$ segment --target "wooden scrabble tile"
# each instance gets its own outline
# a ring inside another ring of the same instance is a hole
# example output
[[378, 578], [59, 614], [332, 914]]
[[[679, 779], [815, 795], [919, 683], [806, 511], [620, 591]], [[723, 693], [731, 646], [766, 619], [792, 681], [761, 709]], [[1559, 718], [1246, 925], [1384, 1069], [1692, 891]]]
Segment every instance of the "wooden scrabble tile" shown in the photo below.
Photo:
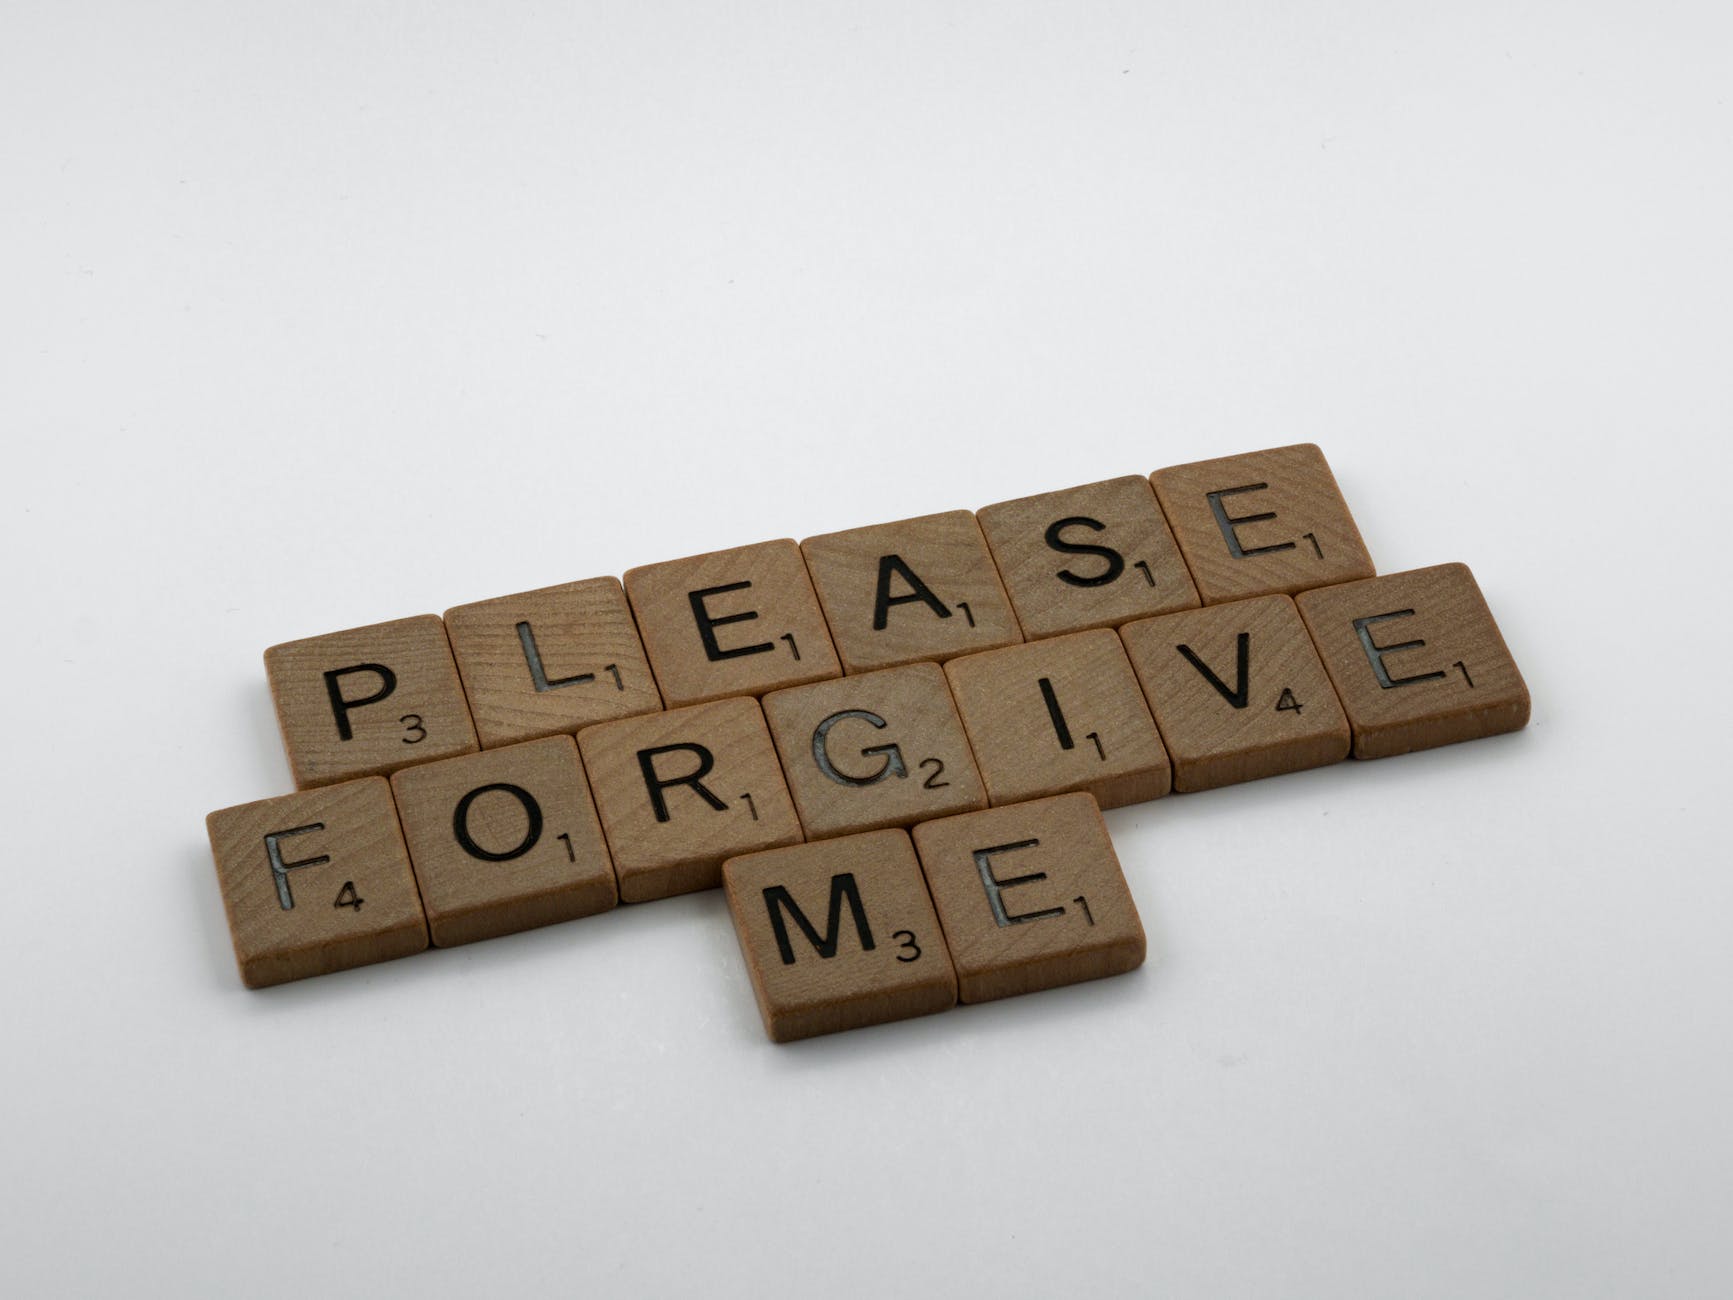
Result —
[[1075, 793], [927, 822], [914, 828], [914, 840], [958, 978], [960, 1001], [977, 1003], [1131, 971], [1144, 963], [1146, 936], [1097, 806], [1089, 794]]
[[801, 830], [758, 702], [749, 698], [735, 698], [600, 724], [580, 732], [577, 741], [613, 859], [622, 901], [640, 902], [718, 886], [722, 861], [733, 856], [801, 842]]
[[1272, 595], [1132, 622], [1119, 630], [1173, 762], [1175, 790], [1193, 792], [1338, 762], [1349, 756], [1349, 730], [1346, 717], [1291, 598]]
[[207, 816], [207, 828], [241, 977], [246, 986], [258, 988], [421, 952], [428, 946], [427, 927], [387, 780], [371, 777], [224, 809]]
[[1380, 758], [1523, 728], [1530, 717], [1530, 695], [1469, 567], [1455, 562], [1304, 593], [1296, 602], [1352, 723], [1354, 757]]
[[266, 669], [294, 781], [303, 790], [366, 775], [383, 775], [407, 765], [475, 751], [479, 746], [443, 624], [435, 615], [422, 615], [276, 645], [264, 652]]
[[728, 900], [766, 1031], [774, 1041], [783, 1042], [946, 1010], [957, 1003], [957, 982], [923, 876], [905, 830], [884, 830], [732, 858], [722, 868]]
[[816, 839], [885, 827], [987, 806], [987, 795], [940, 666], [923, 662], [768, 694], [762, 703], [807, 839]]
[[602, 912], [617, 905], [617, 889], [610, 856], [572, 737], [559, 735], [401, 770], [392, 776], [392, 787], [434, 945], [448, 947]]
[[1154, 489], [1205, 605], [1276, 593], [1290, 593], [1371, 576], [1375, 571], [1357, 528], [1321, 450], [1314, 444], [1301, 444], [1161, 469], [1151, 476]]
[[952, 659], [944, 669], [992, 804], [1001, 805], [1078, 790], [1089, 791], [1104, 808], [1165, 796], [1172, 784], [1168, 757], [1118, 635], [1110, 629], [1098, 629]]
[[472, 603], [449, 609], [443, 616], [482, 747], [493, 748], [662, 708], [661, 700], [620, 581], [604, 576]]
[[992, 505], [978, 511], [978, 519], [1003, 580], [1025, 638], [1032, 640], [1124, 623], [1129, 620], [1198, 606], [1198, 594], [1147, 478], [1128, 476]]
[[842, 671], [799, 547], [793, 540], [776, 540], [627, 570], [625, 588], [668, 707], [739, 695], [760, 695], [769, 690], [840, 676]]
[[1023, 639], [995, 565], [973, 514], [962, 510], [807, 538], [801, 546], [845, 671], [857, 673], [919, 661], [940, 661], [962, 654], [1019, 642]]

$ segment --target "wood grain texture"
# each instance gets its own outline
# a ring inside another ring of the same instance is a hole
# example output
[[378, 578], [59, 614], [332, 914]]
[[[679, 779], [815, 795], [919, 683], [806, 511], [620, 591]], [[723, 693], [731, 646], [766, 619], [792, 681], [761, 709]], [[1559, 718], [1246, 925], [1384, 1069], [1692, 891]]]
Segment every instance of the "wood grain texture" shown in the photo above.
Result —
[[767, 691], [840, 676], [842, 669], [799, 548], [793, 540], [777, 540], [634, 568], [625, 573], [625, 588], [667, 706], [672, 707], [741, 695], [761, 695]]
[[992, 804], [1010, 804], [1072, 791], [1088, 791], [1104, 809], [1157, 798], [1172, 787], [1168, 757], [1119, 637], [1112, 629], [1096, 629], [954, 659], [944, 670]]
[[763, 700], [764, 711], [808, 840], [912, 823], [924, 819], [987, 806], [987, 796], [942, 670], [936, 664], [913, 664], [772, 693]]
[[559, 735], [401, 770], [392, 777], [392, 788], [434, 946], [449, 947], [599, 913], [617, 905], [617, 889], [611, 859], [581, 766], [575, 739]]
[[577, 740], [614, 864], [622, 902], [640, 902], [719, 886], [722, 860], [733, 856], [801, 842], [803, 834], [758, 702], [749, 698], [736, 698], [620, 720], [584, 729]]
[[1020, 642], [1023, 638], [998, 573], [972, 512], [955, 511], [807, 538], [801, 546], [843, 666], [851, 674], [915, 662], [940, 661], [966, 653]]
[[914, 841], [958, 976], [960, 1001], [978, 1003], [1126, 972], [1143, 964], [1146, 952], [1145, 933], [1098, 808], [1089, 794], [1075, 793], [924, 823], [914, 829]]
[[219, 810], [207, 816], [207, 829], [241, 978], [248, 987], [259, 988], [417, 953], [428, 947], [428, 931], [387, 780], [371, 777]]
[[1368, 760], [1522, 729], [1530, 717], [1530, 694], [1468, 566], [1451, 563], [1304, 593], [1296, 602], [1352, 723], [1354, 757]]
[[1173, 763], [1175, 790], [1194, 792], [1343, 761], [1350, 751], [1348, 721], [1291, 597], [1272, 595], [1134, 622], [1119, 630]]
[[1370, 576], [1376, 571], [1328, 464], [1317, 445], [1300, 444], [1161, 469], [1151, 476], [1153, 487], [1205, 605], [1276, 593], [1288, 594]]
[[1127, 476], [991, 505], [977, 512], [979, 523], [998, 567], [1024, 636], [1031, 640], [1120, 624], [1134, 619], [1197, 606], [1201, 601], [1148, 480], [1142, 476]]
[[558, 733], [571, 733], [587, 725], [661, 709], [661, 699], [619, 580], [600, 577], [475, 602], [447, 610], [444, 619], [481, 745], [488, 749]]
[[304, 790], [367, 775], [384, 775], [408, 765], [476, 751], [478, 742], [443, 623], [435, 615], [420, 615], [272, 646], [265, 653], [265, 666], [295, 785]]
[[728, 902], [765, 1028], [772, 1040], [781, 1042], [943, 1011], [957, 1004], [957, 982], [926, 885], [906, 831], [883, 830], [729, 859], [722, 868]]

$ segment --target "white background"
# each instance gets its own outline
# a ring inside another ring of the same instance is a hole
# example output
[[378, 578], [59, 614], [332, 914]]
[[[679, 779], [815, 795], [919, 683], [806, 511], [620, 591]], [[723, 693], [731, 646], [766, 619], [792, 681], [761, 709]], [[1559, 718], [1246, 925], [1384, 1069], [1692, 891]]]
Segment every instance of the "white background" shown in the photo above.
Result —
[[[524, 4], [0, 4], [5, 837], [0, 866], [0, 1290], [9, 1295], [669, 1294], [1720, 1297], [1733, 1293], [1733, 882], [1725, 823], [1733, 254], [1733, 19], [1724, 3]], [[1462, 559], [1474, 568], [1535, 695], [1525, 734], [1134, 807], [1108, 817], [1155, 949], [1136, 975], [782, 1049], [764, 1040], [721, 896], [698, 895], [255, 994], [239, 985], [201, 822], [206, 811], [290, 789], [259, 660], [266, 644], [735, 544], [900, 518], [1306, 438], [1324, 445], [1382, 571]]]

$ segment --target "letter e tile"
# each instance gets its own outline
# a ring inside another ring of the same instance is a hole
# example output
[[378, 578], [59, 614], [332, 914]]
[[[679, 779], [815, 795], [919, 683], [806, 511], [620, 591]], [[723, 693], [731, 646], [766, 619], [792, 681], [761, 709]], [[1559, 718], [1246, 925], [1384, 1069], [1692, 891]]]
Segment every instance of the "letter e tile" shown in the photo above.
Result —
[[1147, 939], [1094, 797], [1075, 793], [922, 823], [914, 829], [914, 841], [958, 976], [960, 1001], [976, 1003], [1127, 972], [1144, 963]]

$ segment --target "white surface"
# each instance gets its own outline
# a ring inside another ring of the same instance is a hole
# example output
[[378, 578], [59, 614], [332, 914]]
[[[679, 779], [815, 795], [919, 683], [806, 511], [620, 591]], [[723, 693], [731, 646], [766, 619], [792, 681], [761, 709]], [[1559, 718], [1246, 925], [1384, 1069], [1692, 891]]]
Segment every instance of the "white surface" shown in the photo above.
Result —
[[[1733, 22], [1724, 3], [1404, 5], [67, 5], [8, 3], [0, 21], [1, 198], [7, 823], [0, 919], [0, 1292], [10, 1295], [678, 1294], [1701, 1297], [1733, 1294], [1726, 1219], [1733, 1192], [1733, 893], [1725, 815], [1733, 258]], [[289, 789], [258, 656], [269, 643], [732, 544], [907, 516], [1304, 438], [1325, 445], [1381, 570], [1461, 559], [1473, 565], [1535, 695], [1526, 734], [1131, 808], [1109, 818], [1159, 957], [1134, 976], [778, 1050], [763, 1039], [721, 896], [696, 896], [254, 995], [238, 984], [201, 822], [207, 810]]]

